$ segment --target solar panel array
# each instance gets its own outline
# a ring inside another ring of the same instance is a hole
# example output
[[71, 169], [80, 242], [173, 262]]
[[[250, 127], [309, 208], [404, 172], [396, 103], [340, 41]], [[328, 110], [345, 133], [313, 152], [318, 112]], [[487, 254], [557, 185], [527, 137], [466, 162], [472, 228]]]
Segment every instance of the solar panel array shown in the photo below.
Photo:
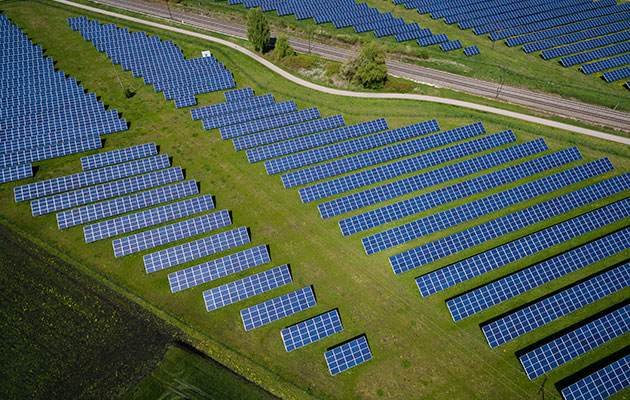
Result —
[[112, 237], [126, 233], [186, 217], [209, 210], [214, 209], [214, 203], [210, 194], [201, 196], [154, 208], [108, 220], [98, 223], [84, 226], [84, 235], [86, 243], [90, 243], [96, 241]]
[[[206, 262], [168, 275], [171, 292], [174, 293], [189, 288], [229, 275], [269, 262], [270, 259], [266, 244], [257, 247], [249, 249]], [[147, 274], [155, 271], [147, 269]]]
[[[620, 192], [630, 188], [630, 174], [624, 174], [583, 188], [502, 217], [407, 251], [390, 257], [389, 261], [395, 273], [398, 274], [477, 245], [492, 239], [534, 224]], [[602, 165], [602, 173], [612, 170], [612, 165]]]
[[281, 335], [286, 351], [290, 352], [344, 330], [337, 310], [332, 311], [322, 314], [286, 328], [281, 331]]
[[128, 29], [117, 28], [113, 25], [103, 25], [94, 20], [90, 20], [86, 17], [68, 18], [68, 23], [73, 30], [79, 31], [86, 41], [91, 41], [99, 52], [105, 52], [114, 64], [120, 64], [123, 70], [132, 70], [134, 77], [142, 77], [146, 84], [153, 84], [156, 92], [163, 91], [166, 100], [174, 99], [177, 109], [197, 104], [194, 95], [235, 87], [231, 72], [225, 69], [222, 63], [216, 61], [214, 57], [205, 57], [189, 59], [185, 59], [180, 48], [175, 45], [170, 41], [164, 42], [155, 37], [148, 36], [143, 32], [130, 33]]
[[358, 338], [329, 350], [325, 352], [325, 358], [330, 372], [333, 376], [357, 365], [370, 360], [372, 355], [365, 335]]
[[108, 166], [147, 157], [153, 156], [157, 154], [157, 148], [155, 143], [147, 143], [145, 144], [139, 145], [107, 152], [98, 153], [93, 155], [82, 157], [81, 160], [82, 169], [85, 171]]
[[480, 51], [478, 47], [476, 46], [472, 46], [464, 48], [464, 54], [467, 56], [472, 56], [480, 54]]
[[421, 294], [425, 297], [481, 275], [559, 244], [573, 239], [587, 233], [630, 216], [630, 199], [624, 199], [542, 230], [468, 258], [448, 266], [418, 277], [416, 282]]
[[607, 82], [612, 82], [624, 79], [630, 78], [630, 67], [626, 67], [622, 68], [610, 71], [604, 72], [602, 76]]
[[455, 322], [472, 315], [538, 287], [628, 249], [630, 245], [630, 229], [624, 229], [551, 258], [545, 261], [512, 274], [447, 301], [447, 306]]
[[278, 267], [250, 276], [241, 279], [203, 292], [203, 296], [207, 311], [211, 311], [277, 288], [292, 282], [292, 278], [288, 265], [283, 265]]
[[627, 263], [562, 291], [556, 294], [538, 301], [531, 305], [511, 313], [502, 318], [482, 326], [482, 330], [491, 348], [496, 347], [585, 306], [605, 297], [630, 285], [630, 264]]
[[193, 120], [197, 120], [214, 117], [222, 114], [226, 114], [230, 113], [274, 104], [275, 102], [274, 98], [272, 94], [265, 94], [265, 95], [248, 98], [240, 100], [206, 106], [198, 108], [194, 108], [190, 110], [191, 114]]
[[[433, 2], [418, 0], [395, 0], [394, 4], [404, 4], [408, 9], [416, 8], [420, 14], [430, 13], [432, 18], [443, 18], [447, 24], [457, 23], [460, 29], [473, 28], [473, 32], [478, 35], [489, 33], [492, 41], [505, 39], [508, 46], [524, 45], [523, 50], [528, 53], [542, 51], [542, 56], [545, 60], [568, 55], [560, 63], [566, 67], [617, 55], [630, 51], [627, 42], [612, 46], [609, 45], [628, 40], [630, 25], [630, 4], [616, 4], [616, 0], [566, 0], [554, 1], [548, 0], [508, 1], [477, 1], [472, 3], [459, 1]], [[440, 43], [441, 50], [446, 51], [461, 47], [457, 40]], [[621, 59], [618, 64], [605, 64], [607, 68], [591, 71], [597, 72], [630, 63], [627, 59]], [[478, 48], [471, 47], [463, 49], [466, 56], [479, 54]], [[588, 67], [581, 69], [587, 73]]]
[[[243, 4], [246, 8], [259, 7], [264, 11], [277, 11], [279, 16], [295, 15], [298, 20], [308, 19], [312, 18], [316, 24], [331, 23], [337, 28], [352, 27], [355, 32], [374, 32], [377, 37], [395, 35], [397, 41], [402, 41], [430, 37], [434, 37], [428, 29], [421, 29], [417, 23], [408, 24], [401, 18], [394, 18], [391, 13], [381, 13], [377, 8], [373, 8], [364, 3], [358, 3], [353, 0], [309, 0], [305, 1], [291, 0], [287, 1], [265, 0], [229, 0], [229, 4]], [[407, 36], [399, 36], [400, 33], [407, 33]]]
[[234, 138], [240, 136], [289, 125], [320, 118], [320, 114], [317, 107], [297, 111], [259, 119], [241, 123], [240, 124], [225, 126], [219, 129], [222, 138]]
[[225, 101], [229, 102], [236, 101], [252, 97], [255, 95], [253, 89], [250, 87], [247, 88], [237, 89], [224, 92]]
[[339, 225], [343, 235], [346, 236], [397, 220], [459, 199], [513, 182], [523, 178], [537, 174], [580, 159], [582, 154], [574, 147], [569, 149], [554, 153], [465, 181], [454, 184], [446, 187], [356, 215], [339, 221]]
[[244, 309], [240, 312], [245, 331], [248, 331], [315, 306], [316, 301], [311, 285], [304, 288], [288, 293], [256, 305]]
[[628, 355], [616, 361], [597, 371], [577, 382], [563, 389], [562, 394], [565, 400], [604, 400], [630, 386], [630, 355]]
[[588, 179], [601, 173], [601, 163], [595, 162], [576, 167], [518, 186], [491, 195], [423, 218], [365, 237], [362, 241], [365, 251], [369, 255], [421, 237], [488, 214], [494, 213], [533, 198], [571, 185], [578, 182]]
[[228, 226], [232, 224], [228, 210], [223, 210], [218, 212], [204, 215], [144, 232], [114, 240], [112, 243], [114, 251], [115, 257], [120, 257], [187, 238]]
[[95, 93], [86, 93], [74, 78], [66, 78], [64, 71], [56, 71], [52, 58], [44, 57], [41, 46], [34, 45], [22, 31], [4, 16], [4, 23], [0, 24], [0, 37], [4, 38], [0, 43], [0, 67], [2, 74], [0, 85], [0, 183], [31, 177], [30, 163], [100, 148], [101, 144], [100, 135], [126, 130], [127, 126], [125, 119], [119, 119], [117, 110], [106, 110], [102, 102], [98, 101]]
[[153, 272], [200, 258], [242, 245], [250, 242], [249, 234], [246, 227], [241, 227], [235, 229], [223, 232], [190, 242], [149, 254], [143, 256], [143, 261], [147, 272]]
[[536, 348], [518, 357], [529, 379], [534, 379], [586, 353], [591, 350], [608, 342], [630, 331], [630, 305], [627, 305], [589, 323], [569, 332], [554, 340]]
[[95, 221], [101, 219], [148, 207], [165, 202], [181, 198], [198, 193], [198, 186], [194, 180], [192, 180], [150, 190], [111, 200], [61, 212], [57, 214], [57, 221], [59, 229], [62, 229]]
[[[297, 107], [294, 100], [284, 102], [275, 104], [226, 114], [222, 114], [214, 117], [202, 119], [203, 129], [208, 130], [244, 122], [294, 111], [297, 111]], [[232, 137], [225, 137], [222, 132], [222, 138], [227, 139]]]
[[318, 205], [320, 215], [325, 219], [406, 194], [428, 187], [477, 172], [528, 156], [549, 149], [543, 139], [538, 139], [533, 141], [520, 144], [487, 154], [406, 178], [325, 202]]

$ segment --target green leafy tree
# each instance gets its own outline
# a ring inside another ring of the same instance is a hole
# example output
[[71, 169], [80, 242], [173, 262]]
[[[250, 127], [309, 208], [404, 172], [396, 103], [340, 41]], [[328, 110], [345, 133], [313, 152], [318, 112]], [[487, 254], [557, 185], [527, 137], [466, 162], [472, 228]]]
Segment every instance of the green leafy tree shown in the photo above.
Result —
[[369, 89], [377, 89], [382, 88], [387, 80], [387, 67], [385, 61], [385, 57], [382, 50], [372, 43], [367, 43], [362, 49], [358, 57], [347, 62], [343, 65], [340, 72], [343, 77], [349, 81]]
[[259, 8], [253, 8], [249, 10], [247, 17], [247, 36], [249, 41], [253, 44], [255, 51], [262, 52], [267, 48], [270, 41], [270, 31], [268, 22], [264, 16], [262, 10]]
[[275, 57], [279, 60], [285, 58], [285, 57], [294, 55], [294, 50], [290, 45], [287, 37], [283, 35], [276, 40], [274, 53]]

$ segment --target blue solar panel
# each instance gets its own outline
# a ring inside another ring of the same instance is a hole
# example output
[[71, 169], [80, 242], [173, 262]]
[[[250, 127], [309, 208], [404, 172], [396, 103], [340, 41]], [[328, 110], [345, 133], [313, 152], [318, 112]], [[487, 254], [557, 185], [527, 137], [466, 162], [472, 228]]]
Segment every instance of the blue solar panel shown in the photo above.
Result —
[[246, 227], [239, 228], [220, 233], [173, 247], [142, 256], [146, 272], [149, 273], [157, 271], [200, 258], [204, 257], [242, 245], [250, 242], [249, 234]]
[[478, 47], [476, 46], [472, 46], [464, 48], [464, 54], [467, 56], [472, 56], [480, 54], [480, 51]]
[[179, 95], [179, 97], [175, 97], [173, 100], [176, 108], [183, 108], [190, 107], [196, 105], [197, 105], [197, 101], [193, 94], [187, 94], [183, 95]]
[[440, 45], [440, 49], [444, 52], [462, 48], [462, 44], [461, 44], [460, 40], [453, 40], [455, 41], [450, 41], [441, 43]]
[[447, 306], [454, 320], [458, 321], [528, 291], [582, 268], [624, 251], [630, 248], [630, 228], [614, 233], [589, 243], [503, 278], [447, 301]]
[[329, 350], [325, 352], [325, 358], [331, 375], [335, 375], [346, 370], [371, 359], [372, 355], [365, 336], [363, 336]]
[[103, 167], [146, 157], [157, 155], [157, 148], [154, 142], [144, 144], [97, 154], [86, 156], [81, 158], [81, 164], [84, 171]]
[[266, 245], [263, 245], [232, 254], [172, 273], [168, 275], [171, 292], [173, 293], [224, 277], [269, 262], [270, 258]]
[[562, 394], [565, 400], [602, 400], [606, 399], [630, 386], [630, 354], [623, 358], [610, 364], [581, 380], [563, 389]]
[[625, 199], [539, 231], [440, 269], [417, 278], [416, 282], [421, 294], [425, 297], [463, 282], [508, 264], [575, 238], [579, 236], [630, 216], [630, 199]]
[[292, 278], [289, 269], [288, 265], [283, 265], [233, 282], [202, 292], [207, 311], [211, 311], [277, 288], [292, 282]]
[[629, 62], [628, 59], [628, 53], [617, 57], [616, 55], [630, 51], [630, 41], [617, 44], [598, 49], [593, 50], [564, 57], [560, 59], [560, 63], [565, 67], [567, 67], [592, 61], [608, 57], [615, 56], [611, 58], [583, 65], [579, 68], [586, 74], [597, 72], [621, 66]]
[[478, 193], [537, 174], [580, 159], [582, 154], [574, 147], [569, 149], [554, 153], [500, 170], [430, 192], [394, 203], [347, 218], [339, 221], [339, 225], [343, 235], [346, 236], [359, 232], [418, 213]]
[[482, 326], [482, 330], [491, 348], [494, 348], [526, 333], [590, 304], [630, 285], [630, 262], [578, 284], [512, 313], [498, 320]]
[[245, 330], [248, 331], [312, 307], [316, 305], [316, 300], [312, 288], [309, 286], [272, 299], [245, 309], [240, 312]]
[[224, 94], [225, 100], [229, 102], [241, 100], [247, 98], [254, 97], [254, 93], [253, 88], [249, 87], [247, 88], [237, 89], [229, 91], [224, 92]]
[[4, 183], [21, 179], [27, 178], [33, 176], [33, 170], [31, 164], [27, 163], [28, 164], [23, 164], [0, 169], [0, 183]]
[[[297, 110], [294, 100], [289, 101], [272, 105], [221, 115], [210, 118], [206, 118], [202, 119], [204, 129], [208, 130], [249, 121], [286, 113]], [[227, 139], [232, 137], [225, 137], [222, 132], [222, 138]]]
[[85, 187], [110, 181], [112, 181], [169, 167], [171, 162], [166, 154], [162, 155], [115, 165], [76, 174], [65, 176], [21, 186], [15, 187], [14, 192], [15, 201], [17, 202], [29, 200]]
[[418, 38], [417, 41], [418, 45], [422, 47], [437, 44], [448, 41], [448, 37], [443, 33], [440, 34]]
[[576, 329], [519, 357], [521, 363], [529, 379], [534, 379], [576, 358], [581, 355], [618, 337], [630, 331], [630, 304]]
[[[528, 54], [535, 51], [544, 50], [585, 40], [625, 30], [630, 28], [630, 21], [626, 20], [610, 25], [601, 26], [584, 31], [580, 31], [556, 37], [551, 37], [548, 39], [525, 44], [522, 49]], [[508, 46], [510, 41], [508, 40]]]
[[608, 71], [603, 73], [603, 78], [604, 78], [606, 82], [612, 82], [623, 79], [630, 78], [630, 67], [623, 67], [625, 68], [615, 69], [617, 70]]
[[[390, 263], [395, 273], [398, 274], [477, 245], [492, 239], [534, 224], [593, 202], [630, 188], [630, 174], [624, 174], [583, 188], [574, 192], [547, 201], [452, 235], [390, 257]], [[612, 170], [612, 164], [607, 167], [602, 167], [604, 172]]]
[[549, 150], [543, 138], [520, 144], [487, 154], [423, 173], [352, 194], [325, 202], [318, 205], [321, 217], [325, 219], [400, 196], [428, 187], [477, 172], [544, 151]]
[[144, 232], [114, 240], [112, 243], [114, 251], [115, 257], [119, 257], [177, 241], [228, 226], [232, 224], [228, 210], [221, 211], [204, 215]]
[[454, 208], [449, 209], [363, 238], [362, 242], [365, 250], [368, 255], [402, 244], [432, 233], [437, 232], [467, 221], [511, 207], [530, 199], [537, 197], [591, 178], [606, 171], [605, 165], [610, 163], [605, 159], [582, 165], [511, 188]]
[[176, 167], [150, 173], [103, 184], [89, 187], [70, 192], [63, 193], [49, 197], [33, 200], [31, 206], [33, 216], [37, 216], [102, 200], [123, 195], [142, 190], [175, 182], [183, 179], [183, 173], [180, 167]]
[[309, 202], [382, 181], [443, 163], [449, 161], [516, 141], [514, 134], [510, 131], [505, 131], [500, 133], [465, 142], [432, 152], [419, 155], [363, 171], [299, 189], [299, 193], [303, 203]]
[[62, 229], [133, 211], [158, 204], [178, 199], [198, 193], [198, 186], [194, 180], [190, 180], [172, 185], [146, 191], [119, 198], [74, 209], [62, 212], [57, 214], [57, 221], [59, 229]]
[[343, 328], [337, 309], [332, 311], [322, 314], [286, 328], [281, 331], [282, 338], [286, 351], [289, 352], [330, 336], [343, 330]]
[[317, 132], [344, 126], [345, 122], [343, 116], [341, 114], [333, 116], [310, 121], [301, 124], [291, 125], [250, 135], [242, 136], [233, 139], [234, 146], [237, 151], [297, 137]]
[[249, 162], [255, 162], [308, 149], [376, 132], [389, 128], [384, 118], [375, 120], [369, 121], [307, 136], [248, 150], [247, 155]]
[[267, 130], [320, 118], [320, 113], [317, 107], [307, 109], [256, 120], [229, 126], [221, 127], [220, 132], [222, 138], [234, 138], [240, 136]]
[[190, 110], [193, 121], [201, 119], [214, 117], [220, 115], [264, 106], [268, 106], [274, 104], [274, 98], [272, 94], [268, 94], [235, 101], [206, 106]]
[[90, 225], [84, 227], [84, 235], [86, 243], [89, 243], [163, 223], [182, 218], [213, 209], [214, 205], [211, 194], [197, 197], [151, 209]]
[[433, 120], [343, 142], [274, 160], [266, 161], [265, 166], [269, 175], [355, 153], [419, 136], [424, 137], [333, 161], [281, 175], [285, 189], [340, 174], [397, 158], [423, 151], [484, 133], [483, 127], [444, 132], [428, 136], [422, 136], [432, 132], [439, 131], [437, 121]]
[[48, 146], [25, 150], [13, 153], [4, 154], [0, 154], [0, 168], [49, 159], [77, 153], [85, 151], [97, 149], [102, 147], [102, 143], [99, 136], [94, 136], [87, 138], [74, 141], [54, 144]]
[[545, 59], [551, 59], [589, 50], [613, 44], [630, 39], [630, 31], [625, 31], [610, 35], [597, 37], [597, 38], [586, 40], [542, 51], [541, 56]]

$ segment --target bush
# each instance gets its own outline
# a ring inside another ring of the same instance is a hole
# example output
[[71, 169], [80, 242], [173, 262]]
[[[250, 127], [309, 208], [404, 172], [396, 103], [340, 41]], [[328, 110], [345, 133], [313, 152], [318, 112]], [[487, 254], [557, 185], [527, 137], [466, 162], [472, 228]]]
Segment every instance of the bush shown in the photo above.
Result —
[[383, 51], [373, 44], [368, 42], [362, 49], [358, 57], [343, 64], [340, 71], [342, 76], [349, 81], [370, 89], [377, 89], [382, 88], [387, 80], [387, 68]]
[[341, 64], [336, 62], [329, 62], [325, 64], [326, 70], [326, 74], [327, 76], [331, 76], [338, 75], [340, 72]]
[[302, 54], [294, 55], [287, 57], [283, 60], [283, 64], [288, 68], [293, 70], [298, 69], [308, 69], [312, 67], [316, 62], [316, 58], [313, 56]]
[[277, 39], [275, 46], [274, 54], [275, 58], [279, 60], [283, 59], [288, 56], [292, 56], [294, 54], [294, 50], [290, 45], [287, 37], [283, 35]]
[[270, 39], [270, 32], [269, 25], [260, 8], [251, 8], [247, 15], [247, 39], [253, 44], [255, 51], [262, 52], [267, 49]]

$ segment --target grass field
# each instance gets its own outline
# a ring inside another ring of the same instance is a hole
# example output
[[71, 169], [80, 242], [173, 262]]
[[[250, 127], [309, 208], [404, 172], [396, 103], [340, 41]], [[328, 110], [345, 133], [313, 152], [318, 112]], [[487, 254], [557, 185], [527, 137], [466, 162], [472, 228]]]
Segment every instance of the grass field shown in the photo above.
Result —
[[[522, 51], [521, 46], [507, 47], [504, 40], [493, 42], [485, 35], [476, 36], [471, 29], [462, 31], [455, 25], [447, 25], [442, 19], [434, 20], [427, 14], [421, 15], [415, 10], [408, 10], [402, 5], [394, 5], [391, 0], [369, 0], [368, 4], [379, 9], [381, 13], [390, 12], [397, 18], [402, 17], [408, 23], [416, 22], [423, 28], [429, 28], [434, 34], [446, 33], [450, 41], [459, 39], [464, 47], [477, 45], [482, 54], [472, 57], [466, 57], [461, 50], [442, 52], [438, 45], [420, 47], [413, 41], [399, 43], [392, 37], [378, 38], [371, 32], [356, 34], [353, 28], [336, 29], [332, 23], [315, 25], [312, 19], [306, 20], [298, 20], [293, 16], [279, 17], [275, 11], [264, 13], [277, 30], [308, 38], [310, 31], [316, 41], [334, 41], [343, 46], [355, 46], [359, 40], [373, 40], [385, 46], [393, 56], [401, 55], [410, 59], [408, 61], [432, 68], [529, 89], [561, 95], [566, 98], [572, 98], [588, 103], [595, 104], [626, 111], [630, 110], [630, 90], [622, 86], [625, 81], [609, 83], [600, 78], [600, 74], [585, 75], [578, 70], [578, 66], [563, 68], [557, 60], [545, 60], [540, 57], [539, 52], [527, 54]], [[204, 13], [214, 17], [237, 20], [244, 23], [247, 10], [242, 4], [230, 5], [224, 1], [220, 2], [189, 0], [182, 0], [171, 6], [183, 6], [190, 11], [199, 12], [199, 3], [204, 6]], [[160, 0], [152, 0], [160, 4]]]
[[[283, 190], [278, 177], [267, 176], [262, 165], [248, 165], [244, 154], [234, 152], [231, 142], [219, 140], [217, 131], [203, 131], [200, 123], [191, 120], [187, 110], [178, 110], [129, 72], [122, 71], [66, 25], [67, 17], [85, 15], [105, 23], [117, 21], [45, 2], [2, 1], [0, 8], [57, 62], [56, 67], [77, 78], [87, 90], [96, 92], [104, 103], [118, 110], [131, 124], [129, 131], [106, 136], [105, 151], [152, 141], [186, 170], [186, 178], [199, 180], [202, 192], [216, 195], [217, 209], [231, 209], [235, 227], [245, 225], [251, 228], [252, 245], [270, 244], [273, 266], [290, 262], [294, 279], [293, 285], [210, 313], [205, 311], [201, 294], [209, 285], [170, 295], [165, 271], [145, 275], [141, 258], [144, 253], [114, 260], [109, 241], [84, 245], [81, 227], [58, 232], [54, 215], [31, 218], [29, 204], [14, 204], [11, 183], [0, 187], [0, 215], [81, 261], [113, 283], [144, 299], [152, 310], [187, 333], [197, 348], [278, 396], [290, 398], [429, 398], [434, 399], [475, 398], [489, 399], [559, 397], [555, 384], [610, 354], [626, 349], [626, 335], [533, 382], [526, 379], [514, 352], [625, 300], [630, 294], [628, 289], [499, 348], [489, 350], [478, 324], [630, 257], [627, 252], [573, 274], [454, 325], [443, 301], [472, 287], [472, 282], [425, 299], [420, 298], [413, 277], [586, 211], [588, 207], [497, 240], [395, 278], [386, 257], [403, 250], [575, 189], [577, 185], [367, 258], [357, 237], [341, 239], [335, 220], [321, 222], [315, 204], [301, 205], [296, 190]], [[406, 101], [344, 99], [306, 90], [274, 75], [241, 54], [195, 39], [156, 30], [150, 32], [180, 45], [187, 57], [199, 56], [201, 50], [208, 49], [233, 72], [237, 87], [253, 87], [257, 94], [272, 92], [278, 102], [295, 98], [299, 108], [318, 106], [323, 116], [343, 113], [348, 124], [386, 116], [391, 128], [436, 118], [444, 130], [482, 120], [490, 133], [512, 128], [521, 142], [544, 136], [552, 151], [578, 145], [587, 162], [608, 155], [619, 173], [630, 171], [630, 148], [491, 115], [444, 106]], [[248, 333], [243, 331], [238, 313], [240, 309], [309, 284], [315, 285], [318, 307]], [[287, 355], [278, 332], [281, 328], [334, 308], [339, 308], [345, 331]], [[375, 359], [346, 373], [330, 377], [322, 354], [327, 348], [366, 332]], [[477, 285], [590, 240], [628, 225], [626, 220], [529, 258], [473, 282]], [[36, 177], [19, 185], [80, 171], [79, 156], [41, 162]], [[222, 93], [198, 96], [200, 106], [224, 101]], [[119, 75], [123, 84], [136, 92], [136, 96], [126, 100], [115, 75]], [[629, 195], [625, 194], [599, 202], [598, 206]], [[126, 23], [118, 24], [134, 29], [146, 29]], [[260, 266], [249, 273], [258, 272], [270, 266]], [[216, 281], [217, 286], [229, 280]]]

